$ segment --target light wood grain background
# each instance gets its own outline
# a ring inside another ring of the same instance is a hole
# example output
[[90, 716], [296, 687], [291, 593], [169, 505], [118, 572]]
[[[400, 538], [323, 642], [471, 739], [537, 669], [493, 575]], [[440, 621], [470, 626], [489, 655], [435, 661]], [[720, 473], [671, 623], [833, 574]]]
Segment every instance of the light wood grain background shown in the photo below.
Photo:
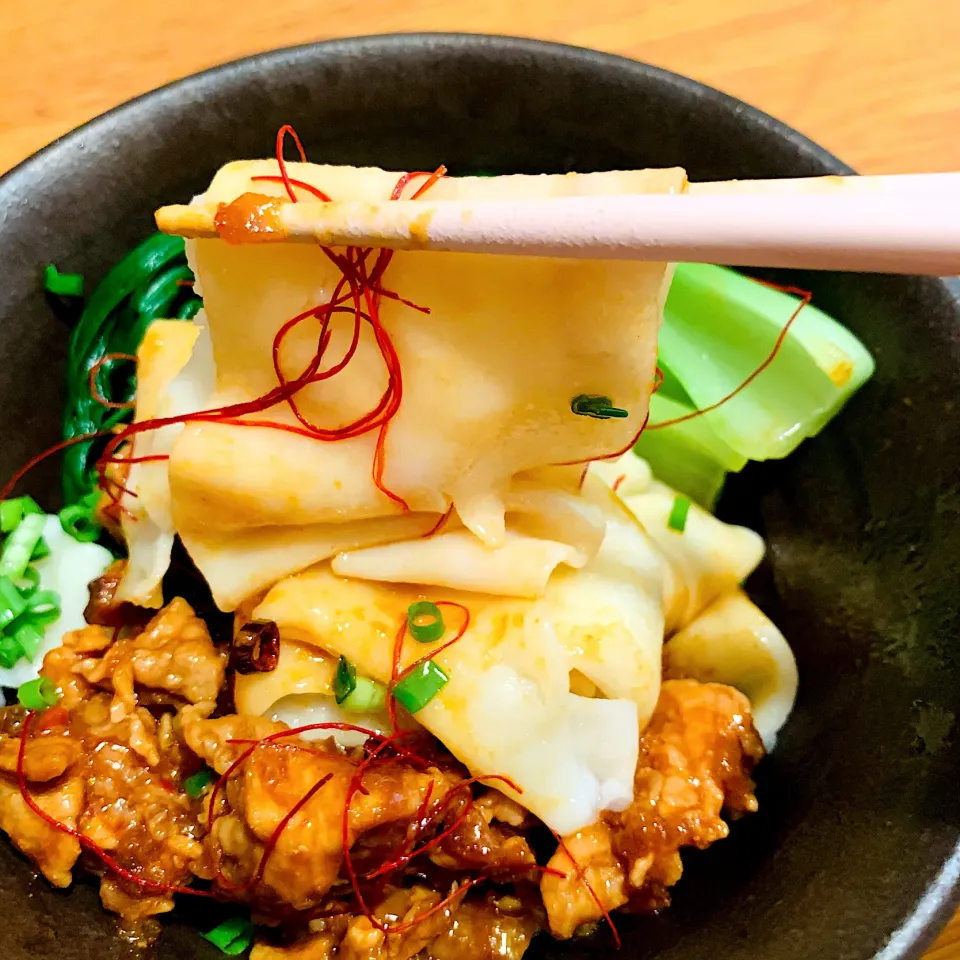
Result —
[[[134, 95], [219, 62], [268, 48], [339, 36], [399, 31], [438, 30], [519, 34], [589, 46], [638, 58], [695, 77], [755, 104], [800, 129], [864, 173], [960, 170], [960, 0], [481, 0], [67, 0], [0, 0], [0, 173], [81, 122]], [[924, 960], [960, 960], [960, 917], [957, 918]]]

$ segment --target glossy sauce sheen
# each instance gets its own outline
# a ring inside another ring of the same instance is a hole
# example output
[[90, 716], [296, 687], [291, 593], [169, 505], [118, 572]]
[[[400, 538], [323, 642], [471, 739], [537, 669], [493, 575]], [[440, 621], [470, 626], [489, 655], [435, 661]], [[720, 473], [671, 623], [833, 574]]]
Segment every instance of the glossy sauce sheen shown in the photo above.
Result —
[[219, 204], [214, 220], [219, 237], [229, 244], [245, 244], [283, 241], [288, 235], [281, 218], [281, 208], [287, 201], [274, 197], [253, 193], [244, 193], [231, 202]]

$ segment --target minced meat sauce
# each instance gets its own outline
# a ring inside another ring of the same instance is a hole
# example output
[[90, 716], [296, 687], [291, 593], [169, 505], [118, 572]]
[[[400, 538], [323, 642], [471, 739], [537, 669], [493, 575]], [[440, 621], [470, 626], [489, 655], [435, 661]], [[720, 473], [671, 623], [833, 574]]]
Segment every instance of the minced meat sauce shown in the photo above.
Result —
[[[251, 960], [464, 960], [520, 957], [540, 928], [562, 939], [587, 929], [611, 910], [656, 911], [668, 902], [667, 889], [680, 878], [680, 846], [704, 847], [728, 833], [720, 810], [736, 815], [756, 810], [749, 773], [762, 752], [745, 697], [728, 687], [689, 680], [666, 681], [655, 714], [642, 736], [633, 805], [563, 840], [546, 863], [534, 855], [531, 830], [546, 836], [543, 826], [507, 796], [469, 780], [469, 774], [432, 739], [368, 742], [368, 748], [342, 749], [332, 740], [303, 740], [269, 719], [222, 712], [229, 681], [226, 655], [184, 599], [174, 599], [148, 622], [119, 623], [108, 584], [93, 584], [88, 618], [99, 621], [71, 634], [45, 658], [42, 672], [60, 688], [60, 704], [30, 717], [20, 706], [0, 710], [0, 826], [54, 886], [68, 886], [75, 865], [101, 875], [101, 899], [133, 941], [148, 943], [159, 933], [157, 918], [187, 889], [248, 907], [259, 932]], [[212, 771], [202, 792], [184, 790], [188, 778], [208, 768]], [[44, 818], [30, 809], [22, 794], [18, 773]]]

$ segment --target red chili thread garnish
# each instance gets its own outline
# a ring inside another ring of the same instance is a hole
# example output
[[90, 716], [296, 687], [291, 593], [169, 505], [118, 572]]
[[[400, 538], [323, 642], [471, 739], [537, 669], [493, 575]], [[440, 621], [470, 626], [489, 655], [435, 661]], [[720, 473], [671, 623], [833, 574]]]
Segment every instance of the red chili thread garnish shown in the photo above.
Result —
[[257, 869], [252, 878], [242, 885], [234, 884], [222, 875], [218, 865], [217, 876], [217, 882], [233, 892], [246, 892], [256, 888], [263, 878], [268, 860], [276, 847], [284, 831], [293, 818], [333, 777], [333, 773], [327, 773], [319, 780], [313, 784], [282, 818], [265, 844]]
[[[249, 744], [249, 746], [236, 757], [213, 785], [208, 802], [208, 832], [212, 832], [216, 818], [216, 804], [221, 791], [231, 777], [249, 758], [259, 748], [266, 745], [289, 746], [275, 742], [286, 738], [317, 730], [336, 730], [362, 732], [370, 738], [382, 740], [381, 748], [386, 741], [376, 731], [354, 724], [335, 722], [324, 722], [304, 725], [276, 732], [258, 740], [231, 739], [226, 742], [232, 744]], [[217, 871], [217, 882], [227, 887], [236, 887], [223, 875], [218, 862]], [[272, 850], [283, 830], [279, 829], [275, 833]], [[265, 859], [267, 855], [265, 847], [265, 853], [261, 858], [260, 867], [265, 870]], [[281, 824], [284, 828], [289, 822], [290, 816]], [[311, 797], [307, 796], [301, 803], [306, 803]], [[409, 735], [405, 733], [400, 737]]]
[[[418, 835], [421, 831], [426, 816], [426, 812], [431, 798], [436, 781], [431, 779], [428, 783], [421, 803], [408, 828], [409, 836], [404, 839], [394, 853], [394, 857], [398, 858], [406, 854], [414, 848]], [[364, 876], [366, 880], [374, 879], [384, 871], [382, 867]]]
[[24, 476], [37, 465], [52, 456], [73, 445], [114, 435], [109, 431], [99, 431], [93, 433], [78, 435], [59, 442], [33, 457], [10, 478], [0, 491], [0, 500], [7, 499]]
[[284, 124], [278, 131], [276, 139], [276, 156], [280, 172], [280, 176], [291, 202], [296, 202], [297, 198], [294, 192], [292, 182], [287, 172], [284, 156], [284, 142], [287, 134], [292, 136], [300, 156], [301, 162], [306, 163], [306, 155], [298, 135], [292, 125]]
[[432, 822], [436, 822], [450, 805], [455, 795], [475, 784], [495, 780], [502, 782], [519, 794], [523, 793], [522, 789], [511, 779], [503, 775], [479, 775], [460, 781], [444, 794], [425, 823], [422, 811], [412, 822], [415, 826], [414, 838], [409, 850], [402, 852], [391, 861], [382, 865], [366, 875], [365, 879], [373, 879], [395, 871], [441, 843], [459, 829], [466, 820], [474, 806], [473, 796], [469, 796], [464, 811], [456, 818], [452, 824], [418, 848], [414, 848], [417, 834], [424, 832]]
[[184, 279], [180, 279], [176, 281], [176, 286], [181, 287], [186, 287], [193, 288], [195, 281]]
[[[379, 250], [369, 275], [366, 262], [374, 251], [369, 248], [347, 248], [343, 254], [322, 246], [323, 252], [343, 274], [331, 300], [287, 322], [278, 332], [274, 345], [275, 365], [278, 371], [278, 387], [251, 401], [174, 417], [156, 418], [131, 424], [112, 434], [96, 466], [100, 484], [117, 508], [123, 494], [136, 495], [105, 475], [107, 466], [117, 462], [117, 450], [140, 433], [176, 424], [214, 422], [228, 425], [279, 430], [314, 439], [333, 441], [353, 438], [373, 431], [378, 431], [371, 476], [379, 490], [405, 510], [409, 508], [403, 498], [391, 491], [384, 480], [386, 429], [402, 402], [402, 370], [392, 341], [379, 319], [378, 307], [381, 297], [391, 298], [423, 313], [430, 310], [406, 300], [382, 286], [383, 275], [392, 258], [392, 251]], [[348, 365], [358, 349], [362, 322], [370, 325], [387, 370], [387, 388], [373, 410], [349, 423], [331, 428], [321, 428], [300, 416], [292, 397], [305, 386], [331, 378]], [[294, 326], [311, 316], [320, 322], [317, 353], [302, 375], [289, 381], [279, 368], [279, 351], [283, 339]], [[331, 199], [316, 187], [290, 177], [282, 152], [287, 134], [292, 136], [302, 162], [306, 162], [306, 154], [295, 130], [288, 124], [279, 129], [276, 142], [279, 178], [272, 176], [261, 178], [282, 182], [291, 202], [298, 200], [295, 188], [300, 188], [325, 201]], [[355, 319], [351, 344], [342, 360], [324, 372], [319, 369], [330, 339], [329, 323], [334, 313], [352, 313]], [[90, 434], [63, 441], [29, 461], [3, 488], [6, 497], [23, 475], [44, 459], [73, 444], [100, 438], [103, 434]], [[265, 411], [282, 402], [288, 402], [302, 426], [266, 420], [242, 419]], [[417, 172], [402, 175], [390, 196], [397, 199], [408, 182], [419, 176], [427, 180], [413, 195], [419, 197], [446, 173], [444, 166], [433, 173]], [[138, 459], [126, 458], [129, 462], [158, 462], [168, 457], [157, 455]], [[352, 309], [343, 305], [352, 301]]]
[[620, 949], [622, 945], [621, 939], [609, 912], [587, 877], [585, 871], [574, 857], [559, 834], [551, 830], [560, 847], [573, 865], [580, 879], [596, 903], [609, 927], [613, 936], [616, 949]]
[[348, 723], [329, 722], [309, 724], [287, 729], [254, 741], [242, 740], [227, 740], [231, 744], [252, 744], [235, 759], [213, 785], [208, 803], [208, 830], [212, 829], [216, 816], [216, 803], [219, 793], [230, 777], [252, 754], [259, 746], [289, 737], [316, 730], [340, 730], [360, 732], [371, 738], [382, 739], [381, 735], [371, 729]]
[[428, 539], [438, 534], [449, 521], [452, 517], [455, 508], [453, 504], [451, 504], [447, 511], [443, 514], [435, 525], [420, 538], [424, 539]]
[[100, 392], [97, 380], [99, 374], [104, 365], [120, 360], [137, 363], [137, 357], [131, 354], [121, 353], [108, 353], [102, 357], [94, 364], [89, 373], [89, 387], [92, 398], [98, 403], [109, 409], [128, 409], [135, 406], [135, 401], [119, 403], [111, 401]]
[[408, 172], [401, 177], [395, 186], [391, 195], [391, 200], [400, 200], [405, 187], [416, 178], [427, 177], [426, 182], [414, 192], [410, 199], [417, 199], [447, 173], [447, 168], [441, 164], [434, 172], [420, 171]]
[[391, 676], [388, 688], [386, 706], [393, 731], [398, 731], [397, 706], [396, 701], [392, 693], [397, 683], [421, 664], [442, 652], [462, 638], [469, 626], [471, 617], [469, 609], [463, 605], [452, 601], [438, 601], [437, 606], [451, 606], [464, 612], [464, 620], [454, 636], [449, 640], [425, 654], [401, 671], [401, 665], [403, 643], [407, 630], [407, 617], [403, 618], [395, 638], [391, 666]]
[[401, 679], [427, 660], [436, 656], [461, 639], [469, 627], [471, 617], [469, 609], [464, 605], [451, 601], [439, 601], [435, 604], [439, 607], [448, 606], [461, 610], [464, 614], [464, 619], [456, 633], [453, 637], [424, 655], [401, 671], [401, 665], [403, 643], [407, 630], [407, 618], [403, 619], [395, 637], [391, 667], [391, 678], [388, 686], [387, 707], [388, 715], [394, 730], [398, 729], [395, 699], [392, 695], [392, 690]]
[[382, 923], [372, 912], [366, 902], [361, 889], [350, 851], [349, 812], [352, 799], [359, 789], [361, 779], [366, 768], [382, 750], [393, 743], [401, 734], [395, 734], [381, 743], [356, 771], [349, 784], [346, 795], [342, 825], [342, 839], [344, 866], [350, 880], [354, 896], [361, 912], [374, 927], [388, 935], [401, 933], [412, 928], [448, 906], [455, 899], [464, 895], [466, 891], [484, 878], [475, 878], [467, 881], [433, 907], [402, 924], [392, 925]]
[[103, 862], [106, 867], [121, 878], [146, 890], [157, 892], [175, 894], [179, 893], [206, 898], [215, 899], [215, 895], [211, 892], [183, 886], [153, 881], [137, 875], [124, 868], [101, 847], [78, 830], [57, 820], [38, 805], [29, 791], [24, 771], [25, 752], [30, 726], [35, 716], [35, 711], [29, 711], [26, 716], [20, 738], [16, 771], [19, 791], [24, 802], [33, 813], [54, 829], [72, 837], [80, 844], [81, 848], [94, 855]]
[[650, 415], [649, 408], [641, 426], [637, 432], [627, 444], [617, 450], [599, 457], [595, 457], [562, 462], [554, 464], [552, 466], [568, 466], [584, 464], [586, 468], [581, 479], [581, 489], [585, 480], [590, 463], [594, 462], [595, 460], [606, 461], [617, 459], [628, 451], [631, 450], [647, 427]]
[[331, 202], [331, 198], [320, 189], [306, 182], [294, 178], [274, 175], [261, 175], [252, 177], [251, 182], [268, 182], [288, 184], [301, 189], [305, 190], [317, 199], [323, 202]]
[[651, 393], [656, 393], [662, 385], [664, 381], [664, 375], [662, 369], [658, 366], [656, 366], [654, 380]]
[[779, 334], [771, 351], [758, 367], [732, 391], [714, 403], [681, 416], [646, 426], [650, 430], [660, 429], [678, 424], [712, 412], [735, 397], [771, 365], [780, 351], [792, 325], [801, 312], [812, 300], [812, 293], [793, 287], [784, 287], [762, 281], [756, 281], [762, 285], [801, 297], [801, 301], [786, 322]]
[[628, 478], [626, 474], [620, 474], [614, 481], [612, 485], [612, 489], [615, 493], [624, 481]]

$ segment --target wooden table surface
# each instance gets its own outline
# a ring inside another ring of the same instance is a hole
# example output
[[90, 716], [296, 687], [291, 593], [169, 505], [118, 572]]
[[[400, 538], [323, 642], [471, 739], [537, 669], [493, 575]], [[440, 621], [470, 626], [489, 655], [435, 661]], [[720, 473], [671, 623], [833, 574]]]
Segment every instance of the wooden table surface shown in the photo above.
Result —
[[[136, 0], [0, 0], [0, 173], [81, 122], [134, 95], [219, 62], [264, 49], [337, 36], [419, 30], [508, 33], [562, 41], [629, 55], [695, 77], [755, 104], [800, 129], [864, 173], [960, 170], [960, 2], [956, 0], [482, 0], [160, 0], [154, 4]], [[960, 919], [959, 915], [924, 960], [960, 960]]]

